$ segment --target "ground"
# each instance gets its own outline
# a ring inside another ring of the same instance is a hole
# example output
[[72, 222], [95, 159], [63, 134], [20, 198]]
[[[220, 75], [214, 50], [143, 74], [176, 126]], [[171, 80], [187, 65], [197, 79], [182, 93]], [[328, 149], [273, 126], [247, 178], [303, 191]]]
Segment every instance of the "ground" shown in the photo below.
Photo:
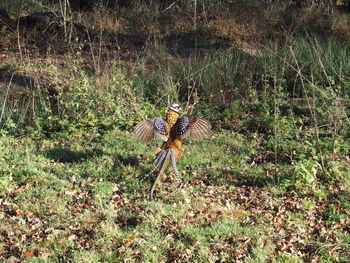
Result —
[[187, 142], [186, 153], [179, 163], [183, 175], [181, 188], [171, 176], [166, 177], [155, 192], [156, 202], [149, 202], [148, 196], [151, 183], [154, 177], [141, 182], [140, 178], [151, 169], [157, 142], [152, 143], [150, 147], [136, 142], [130, 132], [117, 130], [103, 131], [82, 129], [68, 135], [58, 134], [53, 138], [43, 140], [30, 136], [15, 138], [3, 135], [1, 140], [0, 171], [4, 175], [1, 179], [1, 199], [0, 254], [3, 260], [34, 262], [40, 261], [89, 262], [223, 262], [322, 262], [343, 262], [349, 259], [349, 209], [350, 203], [348, 191], [341, 187], [330, 190], [315, 188], [301, 194], [288, 190], [288, 184], [276, 184], [267, 164], [256, 165], [249, 157], [258, 141], [235, 132], [216, 132], [211, 140], [200, 142]]

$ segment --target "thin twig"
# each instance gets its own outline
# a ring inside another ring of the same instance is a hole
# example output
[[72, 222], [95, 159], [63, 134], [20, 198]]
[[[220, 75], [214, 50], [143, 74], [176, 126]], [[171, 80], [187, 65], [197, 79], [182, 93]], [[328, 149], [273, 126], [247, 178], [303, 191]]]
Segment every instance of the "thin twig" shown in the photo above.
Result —
[[162, 13], [166, 12], [168, 10], [173, 7], [176, 3], [178, 1], [175, 1], [166, 8], [162, 11]]
[[[274, 176], [275, 178], [275, 182], [277, 182], [277, 184], [279, 179], [278, 174], [278, 170], [277, 166], [278, 164], [278, 147], [277, 143], [278, 133], [278, 123], [279, 113], [278, 106], [279, 108], [278, 101], [277, 82], [277, 75], [276, 70], [274, 70], [273, 79], [274, 99], [274, 135], [275, 141], [274, 146], [275, 172]], [[277, 54], [277, 42], [275, 42], [275, 51]]]
[[17, 21], [17, 41], [20, 57], [21, 61], [23, 57], [22, 58], [22, 53], [20, 39], [20, 35], [19, 28], [20, 22], [19, 24], [20, 20], [20, 17]]

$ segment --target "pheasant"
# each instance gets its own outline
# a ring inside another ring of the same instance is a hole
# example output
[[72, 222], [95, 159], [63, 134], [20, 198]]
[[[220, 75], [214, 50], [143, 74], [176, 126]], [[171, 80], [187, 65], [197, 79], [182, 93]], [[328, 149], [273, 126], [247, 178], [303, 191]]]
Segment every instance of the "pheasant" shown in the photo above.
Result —
[[176, 164], [179, 159], [184, 153], [184, 149], [182, 146], [183, 139], [188, 138], [196, 140], [200, 140], [208, 138], [210, 133], [210, 124], [202, 118], [190, 115], [181, 117], [179, 113], [182, 108], [177, 104], [173, 104], [168, 109], [165, 120], [159, 117], [143, 121], [135, 126], [134, 133], [135, 138], [145, 143], [150, 141], [155, 138], [159, 138], [164, 141], [162, 145], [156, 153], [156, 158], [152, 170], [144, 178], [144, 179], [151, 175], [160, 165], [160, 170], [153, 183], [150, 190], [150, 200], [153, 201], [153, 195], [156, 185], [160, 178], [167, 168], [170, 162], [177, 178], [180, 178]]

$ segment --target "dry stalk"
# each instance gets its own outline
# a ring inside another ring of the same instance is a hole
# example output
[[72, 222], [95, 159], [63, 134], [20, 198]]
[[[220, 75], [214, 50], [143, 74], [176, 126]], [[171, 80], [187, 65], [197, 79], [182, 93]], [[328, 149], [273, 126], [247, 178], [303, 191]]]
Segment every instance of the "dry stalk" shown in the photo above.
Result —
[[20, 37], [19, 27], [20, 23], [20, 19], [17, 19], [17, 43], [20, 57], [21, 61], [23, 59], [22, 52]]
[[[278, 149], [277, 145], [278, 125], [279, 112], [278, 109], [278, 103], [277, 80], [277, 75], [276, 70], [274, 70], [273, 79], [274, 99], [274, 135], [275, 139], [274, 150], [274, 156], [275, 168], [275, 172], [274, 177], [275, 175], [275, 181], [278, 182], [278, 170], [277, 166], [278, 162]], [[277, 49], [278, 47], [277, 42], [275, 42], [275, 51], [277, 54]]]

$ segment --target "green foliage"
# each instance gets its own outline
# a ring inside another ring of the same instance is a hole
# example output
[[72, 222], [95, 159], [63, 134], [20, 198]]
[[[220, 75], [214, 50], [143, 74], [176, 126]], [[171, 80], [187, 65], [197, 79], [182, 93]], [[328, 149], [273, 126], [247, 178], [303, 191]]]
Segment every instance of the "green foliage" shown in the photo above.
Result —
[[9, 2], [7, 1], [1, 1], [0, 6], [0, 8], [3, 8], [7, 10], [10, 14], [18, 17], [21, 16], [25, 15], [30, 14], [33, 12], [41, 11], [44, 9], [44, 5], [40, 1], [34, 0], [14, 0]]
[[298, 162], [295, 166], [295, 174], [297, 182], [297, 184], [299, 184], [302, 186], [306, 186], [311, 188], [311, 189], [316, 187], [317, 183], [317, 176], [320, 172], [322, 168], [320, 163], [316, 160], [308, 159], [310, 160], [303, 160]]
[[89, 79], [85, 72], [81, 72], [76, 85], [71, 88], [70, 92], [65, 92], [61, 91], [59, 101], [61, 108], [61, 116], [68, 118], [69, 121], [93, 123], [100, 122], [108, 123], [112, 122], [120, 127], [132, 125], [135, 121], [135, 119], [140, 119], [144, 117], [144, 111], [150, 109], [149, 105], [140, 106], [139, 97], [136, 92], [132, 89], [131, 82], [125, 78], [125, 74], [121, 71], [117, 70], [111, 73], [112, 75], [109, 83], [104, 87], [99, 88], [95, 86], [96, 84]]
[[[62, 72], [66, 77], [71, 79], [72, 86], [68, 90], [64, 87], [60, 86], [49, 87], [51, 91], [55, 91], [53, 95], [48, 94], [48, 90], [43, 87], [26, 88], [20, 93], [16, 99], [7, 96], [7, 94], [2, 94], [4, 103], [2, 117], [0, 121], [2, 127], [14, 131], [21, 131], [26, 125], [26, 128], [38, 134], [48, 132], [68, 130], [72, 127], [101, 125], [105, 126], [114, 125], [121, 127], [130, 127], [140, 120], [146, 118], [151, 114], [156, 112], [154, 106], [146, 102], [137, 89], [133, 88], [132, 82], [126, 78], [126, 73], [122, 70], [117, 69], [105, 74], [106, 82], [99, 83], [91, 76], [87, 72], [80, 68], [76, 64], [71, 64], [71, 69], [74, 73], [70, 71]], [[60, 81], [62, 73], [57, 67], [49, 68], [49, 72]], [[99, 81], [104, 81], [102, 77]]]
[[8, 175], [6, 176], [7, 175], [2, 175], [0, 179], [0, 196], [4, 196], [11, 188], [10, 185], [11, 187], [11, 182], [13, 181], [13, 177]]

